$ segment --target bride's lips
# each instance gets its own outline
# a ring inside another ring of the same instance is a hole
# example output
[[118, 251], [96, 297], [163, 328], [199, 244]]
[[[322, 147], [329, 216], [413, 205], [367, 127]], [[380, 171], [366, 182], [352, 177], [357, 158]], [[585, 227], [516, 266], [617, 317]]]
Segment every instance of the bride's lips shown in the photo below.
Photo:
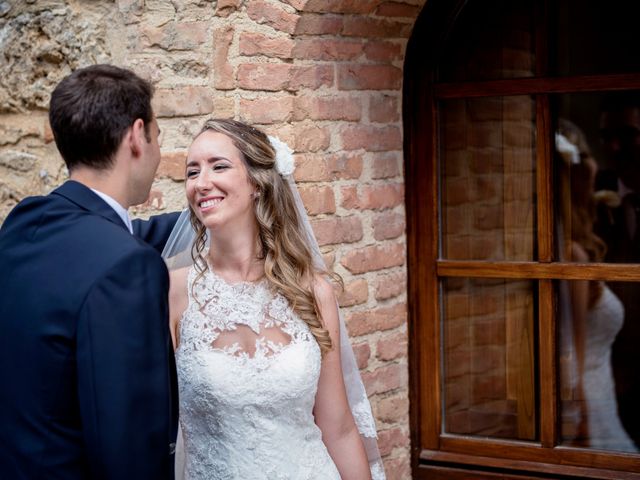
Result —
[[223, 202], [223, 197], [219, 196], [213, 196], [209, 197], [206, 197], [198, 201], [198, 205], [201, 211], [204, 212], [214, 209], [222, 200]]

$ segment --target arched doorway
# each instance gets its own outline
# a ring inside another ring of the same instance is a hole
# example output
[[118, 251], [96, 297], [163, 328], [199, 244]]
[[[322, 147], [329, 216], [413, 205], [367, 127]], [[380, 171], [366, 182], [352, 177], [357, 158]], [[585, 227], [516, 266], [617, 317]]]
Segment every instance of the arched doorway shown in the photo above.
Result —
[[640, 340], [640, 237], [629, 227], [635, 206], [627, 207], [640, 187], [640, 102], [636, 103], [640, 86], [640, 57], [632, 51], [638, 5], [622, 1], [454, 1], [430, 0], [417, 20], [406, 54], [404, 94], [405, 161], [410, 313], [411, 411], [414, 477], [423, 478], [511, 478], [640, 478], [640, 408], [640, 378], [633, 369], [640, 359], [636, 346]]

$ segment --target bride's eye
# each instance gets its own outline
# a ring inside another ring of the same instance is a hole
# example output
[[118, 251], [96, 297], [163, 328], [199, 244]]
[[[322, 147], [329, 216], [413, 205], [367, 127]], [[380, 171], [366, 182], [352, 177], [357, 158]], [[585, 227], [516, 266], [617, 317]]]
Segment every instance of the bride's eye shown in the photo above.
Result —
[[186, 173], [186, 177], [189, 178], [193, 178], [197, 176], [199, 172], [198, 170], [187, 170]]
[[229, 168], [229, 165], [220, 163], [216, 163], [218, 164], [213, 164], [215, 165], [211, 168], [215, 171], [220, 171], [225, 170]]

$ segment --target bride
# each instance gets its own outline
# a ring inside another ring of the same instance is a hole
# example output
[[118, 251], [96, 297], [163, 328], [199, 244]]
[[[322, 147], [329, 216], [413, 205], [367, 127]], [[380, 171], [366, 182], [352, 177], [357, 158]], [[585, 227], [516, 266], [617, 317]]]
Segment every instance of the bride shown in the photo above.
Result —
[[180, 264], [176, 253], [187, 245], [193, 265], [171, 270], [170, 314], [179, 380], [181, 429], [184, 440], [184, 478], [189, 480], [220, 479], [385, 479], [377, 448], [375, 426], [336, 302], [329, 274], [321, 266], [321, 257], [291, 176], [294, 167], [291, 152], [285, 144], [246, 124], [230, 120], [208, 120], [189, 149], [186, 164], [186, 191], [191, 226], [179, 227], [165, 254], [171, 269]]

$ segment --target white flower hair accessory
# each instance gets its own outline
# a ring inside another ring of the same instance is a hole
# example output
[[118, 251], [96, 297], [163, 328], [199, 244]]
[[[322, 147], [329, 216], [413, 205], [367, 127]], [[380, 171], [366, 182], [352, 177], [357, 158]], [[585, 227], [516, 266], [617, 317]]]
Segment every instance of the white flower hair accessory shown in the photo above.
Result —
[[280, 175], [285, 176], [293, 174], [295, 167], [293, 156], [293, 150], [285, 143], [276, 137], [269, 135], [268, 138], [275, 151], [275, 166], [276, 170]]
[[580, 163], [580, 154], [578, 148], [563, 135], [559, 133], [556, 133], [555, 138], [556, 149], [561, 155], [566, 162], [570, 164], [576, 165]]

